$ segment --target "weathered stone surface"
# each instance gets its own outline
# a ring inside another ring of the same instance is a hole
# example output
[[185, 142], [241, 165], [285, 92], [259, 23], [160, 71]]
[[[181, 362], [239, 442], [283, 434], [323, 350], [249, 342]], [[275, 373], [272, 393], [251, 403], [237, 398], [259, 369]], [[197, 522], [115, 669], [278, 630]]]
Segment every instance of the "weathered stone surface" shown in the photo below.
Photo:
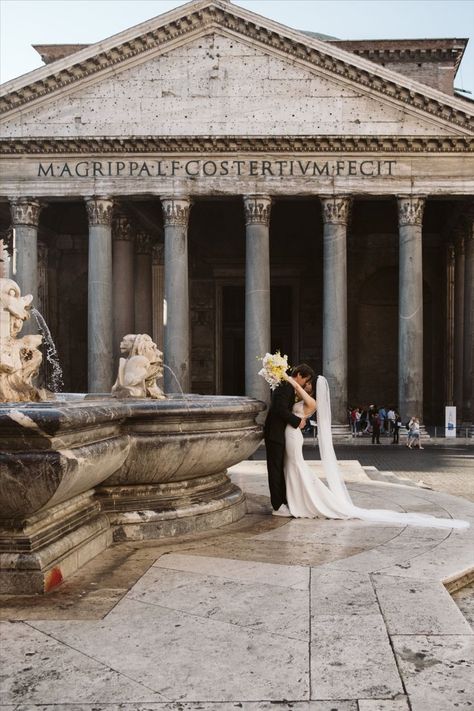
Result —
[[[231, 523], [246, 514], [245, 497], [225, 474], [225, 468], [252, 454], [261, 439], [261, 427], [255, 424], [255, 417], [264, 407], [262, 403], [246, 398], [209, 398], [188, 396], [184, 399], [152, 400], [85, 399], [79, 396], [68, 402], [49, 402], [0, 407], [0, 487], [3, 499], [0, 508], [1, 592], [41, 592], [60, 582], [111, 542], [110, 523], [116, 540], [143, 540], [179, 535]], [[94, 499], [93, 487], [99, 487]]]

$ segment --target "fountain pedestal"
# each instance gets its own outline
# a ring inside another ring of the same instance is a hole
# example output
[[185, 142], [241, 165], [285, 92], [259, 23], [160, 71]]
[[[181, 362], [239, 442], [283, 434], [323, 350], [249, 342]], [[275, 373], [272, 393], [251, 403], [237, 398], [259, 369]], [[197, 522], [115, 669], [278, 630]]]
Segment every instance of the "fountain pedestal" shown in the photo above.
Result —
[[217, 527], [239, 519], [245, 512], [245, 497], [225, 474], [226, 468], [250, 456], [261, 442], [262, 428], [254, 420], [265, 407], [262, 402], [242, 397], [209, 397], [189, 395], [163, 400], [141, 399], [117, 400], [109, 396], [96, 399], [72, 396], [69, 402], [0, 403], [0, 592], [28, 594], [50, 590], [114, 541], [154, 539]]

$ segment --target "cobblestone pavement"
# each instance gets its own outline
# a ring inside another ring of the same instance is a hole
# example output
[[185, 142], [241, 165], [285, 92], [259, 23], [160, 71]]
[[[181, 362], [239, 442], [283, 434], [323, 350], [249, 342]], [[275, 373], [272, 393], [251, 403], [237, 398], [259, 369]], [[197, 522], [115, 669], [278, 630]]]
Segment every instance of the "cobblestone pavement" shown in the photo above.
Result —
[[[344, 460], [358, 460], [362, 466], [373, 466], [384, 472], [388, 471], [417, 482], [421, 481], [434, 490], [440, 491], [459, 496], [474, 502], [474, 444], [463, 444], [443, 445], [426, 443], [423, 450], [409, 450], [403, 445], [394, 445], [384, 444], [379, 446], [364, 443], [359, 445], [345, 444], [335, 444], [337, 459]], [[307, 460], [319, 460], [319, 450], [313, 445], [311, 440], [306, 440], [303, 454]], [[254, 456], [255, 459], [265, 459], [265, 450], [262, 446]]]

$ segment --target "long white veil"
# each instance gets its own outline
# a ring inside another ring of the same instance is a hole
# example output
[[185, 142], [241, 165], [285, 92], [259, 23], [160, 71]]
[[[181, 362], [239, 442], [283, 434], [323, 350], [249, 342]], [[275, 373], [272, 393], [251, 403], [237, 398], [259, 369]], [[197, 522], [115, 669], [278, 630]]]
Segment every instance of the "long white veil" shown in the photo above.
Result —
[[317, 407], [318, 437], [319, 447], [323, 471], [328, 487], [337, 499], [337, 506], [343, 516], [375, 522], [399, 525], [412, 525], [426, 527], [449, 528], [467, 528], [470, 524], [466, 521], [451, 519], [444, 519], [418, 513], [405, 513], [381, 509], [366, 509], [355, 506], [346, 487], [342, 473], [337, 460], [333, 445], [331, 430], [331, 412], [329, 386], [327, 380], [322, 376], [318, 376], [316, 389]]

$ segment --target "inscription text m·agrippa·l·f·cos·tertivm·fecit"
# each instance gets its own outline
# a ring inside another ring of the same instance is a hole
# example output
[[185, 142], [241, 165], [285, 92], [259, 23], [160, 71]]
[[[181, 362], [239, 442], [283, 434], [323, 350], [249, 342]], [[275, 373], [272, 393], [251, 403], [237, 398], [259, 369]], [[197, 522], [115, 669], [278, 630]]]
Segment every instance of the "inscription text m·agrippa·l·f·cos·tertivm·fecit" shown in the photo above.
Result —
[[393, 176], [397, 164], [397, 160], [366, 159], [362, 160], [350, 159], [318, 160], [296, 159], [275, 160], [251, 159], [226, 159], [218, 160], [204, 159], [104, 160], [88, 160], [60, 162], [38, 162], [37, 177], [44, 178], [122, 178], [204, 178], [217, 177], [292, 178], [342, 177], [357, 177], [370, 178], [388, 176]]

